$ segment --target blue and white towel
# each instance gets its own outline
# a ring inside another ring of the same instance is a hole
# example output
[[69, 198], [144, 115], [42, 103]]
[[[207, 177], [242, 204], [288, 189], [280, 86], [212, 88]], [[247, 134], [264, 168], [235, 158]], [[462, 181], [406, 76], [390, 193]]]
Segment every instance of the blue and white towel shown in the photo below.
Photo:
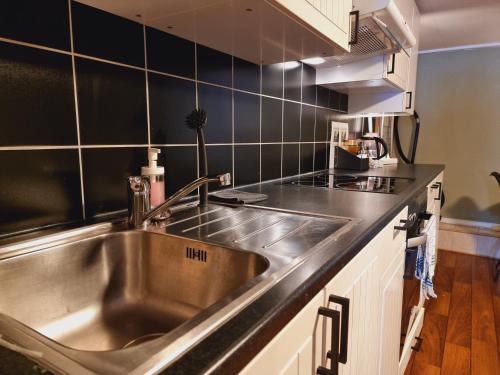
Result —
[[437, 296], [434, 291], [433, 278], [435, 270], [436, 260], [436, 244], [437, 220], [434, 214], [428, 222], [424, 232], [427, 237], [426, 243], [418, 246], [416, 265], [415, 275], [421, 282], [422, 295], [427, 299], [431, 298], [436, 298]]

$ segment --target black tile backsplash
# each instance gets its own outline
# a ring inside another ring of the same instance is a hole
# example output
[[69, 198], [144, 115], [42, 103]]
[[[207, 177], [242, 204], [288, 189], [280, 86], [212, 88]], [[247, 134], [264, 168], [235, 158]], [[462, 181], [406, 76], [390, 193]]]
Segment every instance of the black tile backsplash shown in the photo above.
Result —
[[74, 43], [75, 52], [131, 65], [144, 67], [144, 39], [143, 26], [137, 23], [85, 5], [76, 2], [72, 2], [72, 19]]
[[0, 163], [2, 172], [2, 188], [0, 192], [0, 205], [2, 213], [0, 217], [0, 236], [9, 233], [31, 228], [35, 228], [56, 223], [81, 220], [82, 212], [78, 150], [65, 150], [38, 150], [0, 151]]
[[228, 87], [232, 87], [232, 56], [204, 46], [198, 45], [196, 50], [197, 54], [197, 60], [198, 80], [217, 84]]
[[[49, 2], [20, 0], [7, 2], [0, 13], [0, 36], [12, 41], [0, 43], [0, 164], [4, 186], [0, 194], [0, 210], [10, 212], [8, 222], [3, 216], [0, 222], [0, 237], [16, 232], [49, 225], [78, 221], [125, 209], [127, 205], [126, 176], [140, 174], [140, 167], [147, 163], [148, 145], [161, 148], [159, 163], [166, 169], [166, 193], [170, 194], [197, 176], [196, 132], [185, 124], [185, 117], [198, 105], [208, 112], [206, 136], [209, 174], [232, 172], [234, 186], [283, 177], [325, 168], [328, 153], [327, 134], [328, 121], [336, 111], [347, 109], [348, 96], [315, 86], [315, 68], [296, 62], [260, 66], [114, 15], [72, 1], [54, 0]], [[71, 55], [70, 13], [76, 57]], [[22, 46], [16, 41], [31, 43], [32, 47]], [[43, 47], [56, 49], [47, 52]]]
[[238, 166], [234, 172], [234, 185], [244, 185], [259, 182], [260, 178], [260, 160], [259, 156], [260, 152], [260, 145], [236, 145], [234, 148], [234, 164]]
[[0, 42], [0, 146], [31, 145], [67, 145], [77, 143], [76, 120], [75, 114], [71, 57], [66, 55], [46, 51], [23, 46]]
[[150, 27], [146, 27], [147, 61], [149, 69], [171, 74], [191, 78], [195, 78], [195, 45], [191, 42], [173, 35], [165, 33]]
[[7, 1], [2, 1], [0, 15], [0, 37], [2, 37], [20, 41], [70, 51], [69, 15], [68, 4], [67, 0], [36, 1], [30, 0], [9, 0]]
[[260, 119], [260, 96], [236, 91], [234, 93], [234, 141], [237, 143], [256, 143], [260, 142], [260, 131], [259, 127]]
[[199, 106], [205, 110], [207, 114], [207, 123], [204, 132], [206, 143], [232, 143], [232, 91], [229, 89], [199, 83], [198, 88]]
[[270, 98], [266, 97], [262, 97], [261, 109], [262, 113], [261, 122], [261, 129], [262, 141], [263, 143], [272, 142], [282, 142], [282, 105], [283, 101], [278, 99]]
[[196, 87], [193, 81], [153, 73], [149, 73], [150, 124], [151, 130], [151, 142], [155, 144], [192, 144], [196, 143], [196, 132], [186, 126], [185, 121], [186, 116], [196, 107]]
[[146, 97], [144, 72], [119, 66], [91, 60], [76, 58], [75, 64], [78, 96], [81, 144], [148, 144]]

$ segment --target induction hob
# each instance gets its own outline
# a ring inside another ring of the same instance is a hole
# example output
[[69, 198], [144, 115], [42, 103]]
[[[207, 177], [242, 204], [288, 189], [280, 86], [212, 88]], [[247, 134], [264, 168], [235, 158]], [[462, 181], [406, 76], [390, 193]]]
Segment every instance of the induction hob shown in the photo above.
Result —
[[320, 173], [320, 174], [304, 176], [282, 182], [281, 184], [314, 187], [329, 188], [343, 190], [391, 194], [396, 194], [406, 189], [413, 180], [409, 178], [373, 176], [339, 175], [328, 173]]

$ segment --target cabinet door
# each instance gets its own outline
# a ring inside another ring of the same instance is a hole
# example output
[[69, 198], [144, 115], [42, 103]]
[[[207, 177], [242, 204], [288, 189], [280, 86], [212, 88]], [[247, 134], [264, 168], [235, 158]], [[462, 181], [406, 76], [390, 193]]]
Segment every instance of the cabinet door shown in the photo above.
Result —
[[410, 57], [403, 51], [390, 55], [386, 55], [386, 78], [395, 85], [400, 88], [404, 90], [407, 88], [408, 74], [410, 63]]
[[[376, 358], [377, 324], [377, 316], [378, 278], [375, 272], [375, 267], [377, 259], [370, 250], [366, 248], [360, 253], [362, 257], [357, 257], [342, 270], [326, 287], [326, 307], [338, 310], [343, 314], [346, 312], [339, 305], [328, 300], [330, 296], [346, 297], [349, 301], [349, 322], [347, 332], [347, 363], [339, 363], [339, 374], [369, 374], [373, 368]], [[326, 321], [326, 344], [331, 341], [331, 321]], [[330, 368], [330, 361], [324, 353], [323, 358], [324, 367]], [[341, 327], [340, 335], [344, 334], [341, 330], [345, 327]], [[325, 353], [331, 348], [326, 347]]]
[[350, 18], [349, 14], [352, 9], [352, 0], [267, 0], [268, 2], [277, 4], [282, 9], [289, 13], [295, 18], [300, 20], [310, 26], [347, 51], [349, 51], [350, 23]]
[[403, 294], [403, 281], [405, 254], [405, 245], [399, 247], [398, 253], [390, 266], [382, 277], [380, 284], [380, 297], [381, 309], [380, 322], [379, 367], [379, 374], [390, 375], [397, 375], [399, 366], [401, 327], [402, 304]]
[[275, 374], [298, 375], [307, 375], [314, 374], [321, 361], [321, 350], [323, 342], [323, 320], [318, 314], [318, 310], [324, 301], [324, 291], [322, 290], [292, 319], [256, 357], [242, 370], [240, 374], [251, 375]]

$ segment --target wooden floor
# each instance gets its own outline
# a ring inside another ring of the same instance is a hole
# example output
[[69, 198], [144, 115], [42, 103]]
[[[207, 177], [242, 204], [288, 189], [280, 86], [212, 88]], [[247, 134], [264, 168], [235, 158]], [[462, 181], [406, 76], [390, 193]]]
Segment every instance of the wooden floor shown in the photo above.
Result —
[[464, 374], [481, 375], [500, 375], [500, 279], [495, 283], [493, 279], [494, 260], [439, 250], [438, 264], [434, 281], [438, 298], [429, 302], [427, 308], [421, 336], [423, 340], [420, 351], [414, 354], [408, 365], [405, 375], [460, 375]]

